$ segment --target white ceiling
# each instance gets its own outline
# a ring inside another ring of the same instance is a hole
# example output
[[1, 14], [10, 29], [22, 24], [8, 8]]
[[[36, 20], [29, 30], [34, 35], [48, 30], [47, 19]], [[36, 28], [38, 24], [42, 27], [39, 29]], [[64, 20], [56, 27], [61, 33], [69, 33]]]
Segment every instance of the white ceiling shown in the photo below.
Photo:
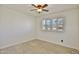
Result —
[[64, 10], [66, 10], [79, 7], [79, 5], [77, 4], [48, 4], [48, 7], [45, 8], [49, 10], [49, 12], [44, 12], [43, 10], [43, 12], [39, 14], [39, 13], [35, 11], [30, 11], [30, 10], [35, 8], [30, 4], [6, 4], [1, 6], [6, 7], [17, 11], [25, 14], [29, 14], [28, 13], [35, 16], [38, 16], [42, 14], [47, 14], [60, 12]]

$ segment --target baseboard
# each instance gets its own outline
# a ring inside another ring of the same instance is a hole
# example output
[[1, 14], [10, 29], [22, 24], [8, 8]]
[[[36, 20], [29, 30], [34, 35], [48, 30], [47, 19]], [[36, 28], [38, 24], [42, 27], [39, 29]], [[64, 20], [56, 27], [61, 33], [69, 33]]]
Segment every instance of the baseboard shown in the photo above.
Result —
[[77, 48], [71, 47], [61, 43], [54, 42], [47, 40], [37, 39], [39, 40], [46, 41], [52, 43], [59, 45], [70, 48], [75, 49], [79, 51], [79, 49]]
[[0, 47], [0, 49], [1, 49], [13, 46], [19, 44], [30, 41], [30, 40], [34, 40], [32, 39], [30, 39], [28, 40], [19, 41], [18, 43], [18, 41], [12, 44], [7, 45]]
[[[1, 47], [0, 48], [1, 49], [13, 46], [19, 44], [26, 42], [33, 40], [35, 39], [28, 39], [30, 40], [25, 40], [17, 42], [16, 42], [13, 44], [6, 45]], [[40, 40], [45, 41], [52, 43], [59, 45], [66, 47], [75, 49], [79, 51], [79, 49], [75, 48], [65, 45], [54, 42], [46, 40], [38, 39], [36, 40]]]

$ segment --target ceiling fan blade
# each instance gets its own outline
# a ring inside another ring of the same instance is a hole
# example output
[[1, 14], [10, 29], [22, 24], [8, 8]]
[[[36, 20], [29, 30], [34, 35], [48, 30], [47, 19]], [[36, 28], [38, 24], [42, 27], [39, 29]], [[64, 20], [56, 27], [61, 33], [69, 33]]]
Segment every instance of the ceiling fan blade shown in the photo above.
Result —
[[46, 4], [42, 6], [44, 7], [43, 8], [47, 7], [49, 5]]
[[50, 10], [43, 9], [43, 11], [49, 12], [48, 11]]
[[33, 11], [37, 9], [32, 9], [29, 11]]
[[37, 8], [37, 6], [33, 4], [31, 5]]

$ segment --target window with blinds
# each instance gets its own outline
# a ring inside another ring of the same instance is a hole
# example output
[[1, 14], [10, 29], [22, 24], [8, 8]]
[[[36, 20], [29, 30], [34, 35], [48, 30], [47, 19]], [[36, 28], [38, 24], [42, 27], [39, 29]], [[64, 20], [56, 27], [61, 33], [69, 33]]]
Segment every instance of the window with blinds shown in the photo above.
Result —
[[42, 30], [49, 31], [63, 31], [64, 27], [64, 18], [63, 17], [59, 17], [59, 18], [47, 19], [42, 20]]

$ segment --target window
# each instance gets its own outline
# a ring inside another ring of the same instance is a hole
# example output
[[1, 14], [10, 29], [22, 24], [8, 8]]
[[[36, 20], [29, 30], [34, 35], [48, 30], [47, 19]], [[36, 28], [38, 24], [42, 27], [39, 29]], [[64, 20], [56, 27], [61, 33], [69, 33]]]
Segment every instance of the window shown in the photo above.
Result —
[[55, 31], [57, 30], [57, 19], [55, 18], [56, 19], [52, 19], [52, 30]]
[[64, 23], [64, 18], [63, 17], [59, 18], [47, 19], [42, 20], [42, 30], [53, 31], [63, 31]]
[[44, 19], [46, 20], [42, 20], [42, 30], [52, 30], [52, 20], [50, 19]]
[[49, 18], [46, 22], [47, 26], [47, 30], [51, 30], [52, 26], [52, 20], [50, 19]]
[[64, 25], [64, 18], [58, 18], [58, 31], [63, 31], [64, 27], [63, 29]]

